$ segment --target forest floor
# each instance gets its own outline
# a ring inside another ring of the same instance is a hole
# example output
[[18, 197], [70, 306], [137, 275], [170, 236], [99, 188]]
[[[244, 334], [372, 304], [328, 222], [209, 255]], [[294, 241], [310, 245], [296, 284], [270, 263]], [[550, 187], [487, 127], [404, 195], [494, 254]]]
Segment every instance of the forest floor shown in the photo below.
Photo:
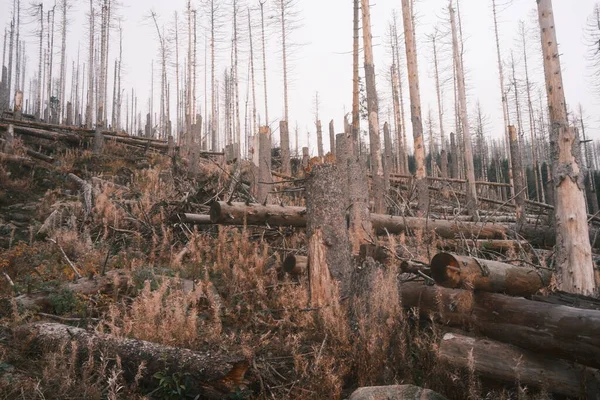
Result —
[[[403, 281], [418, 279], [400, 272], [396, 259], [404, 258], [428, 262], [444, 241], [430, 234], [391, 235], [385, 239], [386, 249], [397, 249], [383, 266], [368, 260], [355, 260], [369, 275], [369, 290], [356, 297], [319, 309], [309, 308], [307, 276], [291, 277], [281, 271], [282, 259], [289, 254], [306, 255], [306, 239], [302, 229], [262, 227], [189, 226], [176, 219], [181, 212], [208, 213], [210, 202], [223, 198], [231, 182], [232, 166], [217, 160], [203, 159], [199, 174], [190, 175], [184, 166], [167, 157], [108, 142], [103, 156], [69, 149], [54, 165], [25, 165], [6, 160], [0, 162], [0, 273], [0, 295], [0, 399], [138, 399], [215, 398], [246, 399], [339, 399], [348, 397], [357, 387], [409, 383], [437, 391], [451, 399], [545, 399], [551, 396], [519, 385], [501, 385], [480, 380], [472, 369], [456, 370], [438, 361], [437, 352], [439, 341], [448, 328], [414, 317], [419, 313], [402, 308], [400, 292]], [[236, 356], [248, 361], [241, 377], [209, 393], [190, 384], [186, 370], [139, 379], [145, 369], [141, 366], [134, 380], [121, 359], [107, 351], [96, 357], [85, 357], [73, 339], [56, 348], [35, 347], [19, 328], [41, 321], [56, 322], [119, 338], [132, 338], [200, 352]], [[97, 279], [117, 270], [128, 282], [97, 293], [81, 293], [68, 287], [81, 274], [83, 280]], [[529, 249], [515, 248], [507, 254], [477, 253], [489, 258], [533, 258]], [[301, 205], [303, 201], [293, 193], [277, 195], [280, 202]], [[72, 173], [90, 185], [84, 188], [68, 175]], [[37, 295], [32, 307], [18, 301]], [[233, 200], [244, 201], [243, 196], [234, 193]]]

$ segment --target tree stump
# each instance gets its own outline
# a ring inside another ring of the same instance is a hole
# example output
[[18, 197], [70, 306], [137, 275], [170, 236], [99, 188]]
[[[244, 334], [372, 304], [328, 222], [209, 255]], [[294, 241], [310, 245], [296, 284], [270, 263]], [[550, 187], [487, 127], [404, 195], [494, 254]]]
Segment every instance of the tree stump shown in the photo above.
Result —
[[339, 282], [342, 296], [348, 293], [350, 278], [352, 270], [350, 252], [350, 245], [347, 228], [343, 186], [345, 181], [340, 170], [337, 165], [327, 163], [313, 166], [306, 179], [307, 227], [307, 234], [308, 238], [310, 301], [313, 306], [322, 306], [330, 303], [336, 293], [334, 280]]

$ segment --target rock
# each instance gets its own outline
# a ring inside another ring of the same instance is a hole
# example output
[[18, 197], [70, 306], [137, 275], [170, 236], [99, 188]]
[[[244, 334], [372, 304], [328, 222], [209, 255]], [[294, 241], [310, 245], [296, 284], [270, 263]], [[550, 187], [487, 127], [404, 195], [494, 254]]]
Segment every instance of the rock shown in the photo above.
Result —
[[350, 396], [349, 400], [447, 400], [445, 397], [431, 390], [411, 385], [395, 385], [391, 386], [385, 386], [363, 387], [358, 389]]

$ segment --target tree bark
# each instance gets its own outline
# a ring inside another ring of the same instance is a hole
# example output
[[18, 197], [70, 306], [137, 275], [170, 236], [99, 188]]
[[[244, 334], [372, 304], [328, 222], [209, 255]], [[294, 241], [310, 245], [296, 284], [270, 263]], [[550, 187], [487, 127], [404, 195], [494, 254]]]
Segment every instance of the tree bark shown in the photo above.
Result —
[[495, 292], [501, 292], [517, 296], [525, 296], [534, 294], [549, 284], [552, 274], [547, 270], [539, 270], [529, 267], [522, 267], [491, 260], [484, 260], [471, 257], [455, 255], [447, 253], [438, 253], [431, 261], [432, 277], [438, 285], [450, 288], [457, 288]]
[[431, 318], [445, 325], [473, 330], [492, 339], [508, 343], [533, 351], [565, 359], [600, 369], [600, 310], [587, 310], [529, 300], [521, 297], [513, 297], [495, 293], [476, 292], [425, 285], [418, 283], [406, 283], [401, 286], [402, 305], [408, 309], [417, 308], [422, 318]]
[[329, 123], [329, 127], [330, 145], [330, 153], [335, 156], [336, 154], [336, 150], [335, 139], [336, 135], [335, 134], [334, 123], [332, 119]]
[[369, 0], [361, 0], [362, 18], [365, 79], [367, 96], [367, 103], [369, 127], [371, 166], [371, 171], [373, 175], [372, 190], [372, 196], [374, 200], [374, 206], [373, 211], [381, 213], [385, 211], [385, 189], [389, 184], [385, 180], [382, 162], [379, 128], [379, 109], [376, 85], [375, 70], [373, 56], [371, 27], [370, 10]]
[[259, 158], [257, 194], [257, 198], [260, 203], [266, 203], [270, 189], [269, 183], [272, 183], [271, 168], [271, 130], [266, 126], [262, 126], [259, 131]]
[[413, 129], [416, 169], [416, 183], [418, 195], [418, 215], [423, 216], [427, 213], [429, 205], [429, 192], [427, 186], [426, 176], [425, 153], [421, 107], [416, 45], [416, 40], [413, 22], [413, 12], [410, 0], [402, 0], [402, 6], [405, 37], [405, 43], [411, 107], [411, 118]]
[[498, 381], [498, 380], [513, 384], [517, 383], [545, 389], [549, 392], [559, 394], [581, 398], [594, 399], [600, 398], [598, 394], [600, 390], [600, 371], [591, 368], [546, 356], [488, 339], [480, 339], [453, 333], [446, 333], [443, 338], [439, 348], [439, 356], [440, 360], [452, 366], [466, 369], [471, 368], [479, 375]]
[[526, 190], [523, 173], [524, 173], [521, 155], [522, 154], [519, 148], [519, 141], [516, 128], [512, 125], [508, 127], [510, 143], [510, 151], [512, 155], [513, 184], [515, 199], [517, 223], [521, 224], [525, 222], [525, 192]]
[[317, 145], [318, 157], [324, 157], [323, 140], [322, 129], [322, 125], [320, 120], [316, 121], [317, 141]]
[[337, 291], [333, 289], [329, 274], [339, 285], [341, 296], [343, 297], [349, 294], [350, 278], [352, 271], [350, 244], [346, 222], [346, 209], [344, 199], [342, 172], [336, 164], [322, 164], [313, 166], [306, 179], [306, 199], [308, 250], [309, 278], [311, 303], [315, 306], [321, 306], [332, 303], [333, 297]]
[[547, 92], [551, 124], [550, 139], [554, 182], [555, 220], [557, 242], [556, 251], [556, 262], [558, 274], [559, 286], [564, 291], [583, 294], [592, 294], [596, 289], [589, 237], [585, 200], [583, 178], [580, 168], [574, 156], [575, 136], [572, 129], [568, 127], [566, 109], [566, 104], [562, 80], [560, 60], [551, 0], [538, 0], [538, 8]]
[[76, 342], [78, 359], [82, 361], [87, 360], [89, 352], [93, 351], [96, 357], [120, 357], [126, 381], [133, 383], [143, 361], [145, 368], [140, 382], [149, 385], [156, 385], [154, 374], [159, 372], [168, 376], [183, 372], [191, 380], [190, 390], [201, 394], [203, 398], [214, 399], [223, 398], [242, 384], [249, 365], [248, 360], [242, 356], [226, 355], [219, 352], [204, 351], [200, 352], [138, 340], [99, 334], [82, 329], [55, 323], [34, 323], [19, 327], [15, 333], [16, 339], [27, 348], [44, 352], [59, 350], [65, 343]]
[[467, 110], [466, 93], [464, 75], [464, 68], [462, 59], [462, 52], [459, 48], [458, 38], [454, 14], [455, 13], [452, 4], [452, 0], [450, 0], [450, 5], [449, 7], [452, 30], [453, 46], [454, 62], [457, 75], [457, 80], [458, 98], [460, 106], [460, 118], [462, 129], [464, 149], [464, 163], [466, 180], [467, 182], [466, 187], [467, 201], [466, 208], [469, 214], [473, 216], [477, 216], [477, 194], [475, 182], [475, 176], [470, 127]]

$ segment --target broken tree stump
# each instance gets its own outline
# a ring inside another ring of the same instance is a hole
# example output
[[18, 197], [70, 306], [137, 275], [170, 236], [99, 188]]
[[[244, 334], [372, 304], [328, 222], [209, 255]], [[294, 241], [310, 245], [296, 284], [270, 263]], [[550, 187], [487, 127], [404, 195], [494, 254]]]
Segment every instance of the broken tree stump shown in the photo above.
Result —
[[262, 126], [259, 131], [259, 162], [257, 178], [258, 179], [257, 186], [257, 200], [261, 203], [266, 203], [270, 189], [269, 183], [272, 183], [271, 168], [271, 132], [268, 126]]
[[215, 399], [223, 398], [242, 384], [249, 365], [248, 360], [242, 356], [228, 355], [210, 351], [195, 351], [127, 338], [119, 338], [109, 335], [104, 335], [57, 323], [34, 323], [18, 327], [15, 333], [15, 339], [26, 349], [44, 352], [57, 350], [66, 343], [77, 342], [76, 350], [80, 362], [86, 361], [91, 350], [96, 357], [120, 357], [125, 380], [132, 383], [136, 380], [140, 365], [143, 363], [145, 367], [142, 372], [141, 384], [156, 385], [157, 383], [153, 375], [159, 372], [168, 376], [177, 373], [185, 373], [192, 387], [186, 388], [201, 395], [202, 398]]
[[325, 163], [313, 165], [306, 179], [306, 187], [308, 254], [310, 295], [310, 301], [315, 306], [322, 306], [330, 303], [334, 294], [332, 278], [339, 283], [342, 296], [348, 293], [352, 268], [351, 263], [350, 245], [346, 223], [346, 210], [345, 206], [342, 173], [336, 164]]
[[446, 333], [443, 338], [439, 348], [439, 356], [440, 360], [452, 366], [462, 368], [473, 368], [478, 375], [489, 378], [515, 384], [523, 384], [542, 388], [549, 392], [580, 398], [593, 399], [600, 399], [600, 371], [587, 367], [518, 348], [514, 346], [487, 339], [474, 338], [455, 333]]

